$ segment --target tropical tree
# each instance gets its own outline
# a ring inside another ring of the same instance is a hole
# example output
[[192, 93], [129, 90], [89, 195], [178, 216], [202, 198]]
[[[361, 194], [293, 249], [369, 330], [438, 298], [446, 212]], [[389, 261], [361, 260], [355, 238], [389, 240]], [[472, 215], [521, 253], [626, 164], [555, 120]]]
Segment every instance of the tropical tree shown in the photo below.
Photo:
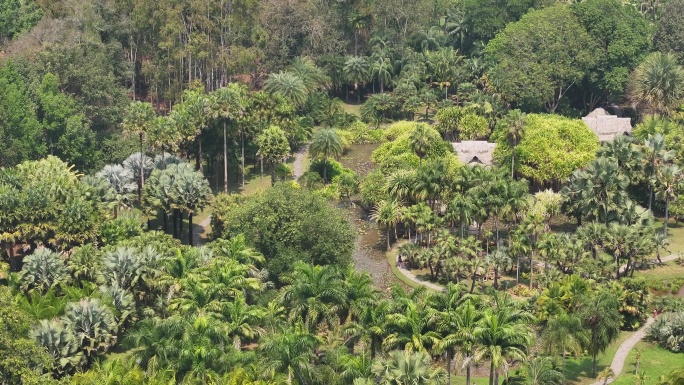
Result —
[[361, 93], [360, 86], [364, 84], [368, 80], [370, 72], [370, 67], [365, 57], [354, 56], [347, 58], [344, 67], [345, 76], [347, 80], [354, 84], [354, 88], [357, 94], [357, 103], [361, 103]]
[[622, 324], [622, 317], [619, 311], [620, 304], [616, 297], [611, 293], [607, 291], [601, 291], [581, 302], [582, 306], [579, 313], [585, 328], [589, 334], [589, 338], [588, 343], [585, 347], [593, 358], [592, 375], [596, 377], [596, 365], [598, 353], [603, 352], [614, 339], [619, 335], [619, 331]]
[[511, 178], [514, 178], [515, 164], [515, 148], [522, 138], [524, 134], [524, 129], [526, 122], [526, 114], [517, 109], [509, 112], [509, 114], [504, 118], [503, 123], [507, 129], [506, 131], [508, 142], [511, 148]]
[[493, 287], [497, 289], [499, 288], [499, 279], [501, 271], [505, 271], [511, 267], [512, 261], [505, 247], [499, 246], [494, 252], [487, 255], [486, 262], [488, 265], [493, 267], [494, 271], [494, 276]]
[[425, 385], [430, 385], [436, 383], [436, 381], [443, 377], [443, 373], [438, 370], [434, 370], [430, 368], [430, 357], [428, 353], [420, 351], [416, 352], [408, 351], [391, 351], [384, 360], [377, 361], [373, 368], [373, 373], [380, 378], [380, 383], [384, 385], [402, 385], [406, 384]]
[[583, 347], [587, 346], [589, 337], [586, 330], [583, 327], [582, 321], [578, 316], [564, 312], [557, 317], [549, 321], [547, 326], [542, 335], [542, 341], [547, 352], [552, 352], [561, 353], [562, 357], [562, 375], [565, 376], [566, 362], [566, 356], [568, 352], [576, 356], [580, 355], [583, 351]]
[[269, 75], [264, 84], [264, 90], [268, 92], [282, 97], [290, 101], [296, 106], [300, 106], [304, 104], [308, 96], [308, 90], [306, 85], [302, 79], [296, 74], [282, 71], [278, 73], [273, 73]]
[[45, 349], [54, 362], [53, 370], [53, 374], [57, 377], [72, 373], [84, 364], [84, 358], [78, 341], [72, 328], [66, 325], [60, 319], [49, 320], [41, 320], [39, 324], [32, 329], [30, 334], [32, 338], [37, 344]]
[[417, 124], [414, 130], [410, 132], [409, 141], [409, 148], [420, 158], [420, 164], [421, 168], [423, 159], [427, 154], [428, 149], [434, 144], [434, 141], [441, 140], [434, 130], [425, 124]]
[[[145, 152], [143, 144], [144, 136], [151, 132], [154, 128], [156, 115], [151, 104], [138, 101], [134, 101], [129, 106], [123, 121], [123, 125], [124, 131], [132, 135], [136, 135], [139, 137], [140, 151], [140, 164], [143, 164], [143, 157]], [[142, 190], [144, 186], [144, 173], [140, 173], [140, 183], [138, 191], [138, 197], [140, 201], [142, 198]]]
[[272, 335], [264, 339], [259, 348], [263, 355], [264, 367], [266, 373], [278, 372], [283, 373], [287, 373], [287, 384], [292, 385], [295, 377], [301, 384], [308, 383], [305, 379], [308, 379], [314, 370], [312, 363], [313, 358], [313, 350], [318, 344], [316, 338], [312, 335], [296, 328], [288, 329], [279, 334]]
[[[481, 354], [475, 332], [476, 329], [479, 325], [481, 314], [478, 310], [475, 299], [471, 297], [467, 299], [455, 309], [454, 313], [449, 315], [446, 319], [447, 323], [440, 323], [440, 327], [447, 327], [442, 332], [447, 334], [442, 337], [438, 344], [439, 349], [443, 349], [447, 350], [452, 349], [461, 353], [463, 360], [462, 367], [466, 368], [466, 385], [470, 385], [472, 367], [478, 360]], [[450, 369], [448, 369], [449, 378], [450, 380]]]
[[658, 177], [660, 188], [658, 192], [659, 197], [665, 201], [665, 214], [663, 228], [663, 234], [667, 236], [670, 203], [675, 200], [682, 185], [682, 180], [684, 179], [684, 175], [681, 170], [677, 165], [667, 165], [659, 169], [658, 173]]
[[389, 83], [391, 80], [393, 69], [392, 61], [389, 57], [385, 56], [373, 56], [371, 58], [372, 62], [370, 66], [370, 71], [374, 78], [378, 79], [380, 86], [380, 92], [384, 94], [384, 85]]
[[106, 351], [117, 342], [117, 323], [111, 311], [100, 303], [98, 299], [92, 299], [84, 298], [81, 301], [67, 304], [64, 317], [64, 323], [74, 334], [76, 340], [87, 357], [91, 357], [96, 353], [100, 351]]
[[204, 177], [202, 173], [194, 170], [187, 166], [177, 168], [178, 173], [174, 179], [168, 196], [171, 200], [171, 207], [179, 210], [187, 214], [188, 218], [189, 243], [192, 247], [194, 241], [193, 236], [193, 225], [192, 220], [193, 216], [207, 206], [212, 195], [211, 189], [208, 182]]
[[370, 218], [374, 220], [385, 228], [386, 232], [386, 239], [387, 251], [391, 251], [390, 232], [393, 227], [396, 232], [396, 225], [401, 221], [401, 206], [397, 200], [382, 200], [376, 204], [371, 214]]
[[327, 183], [327, 163], [329, 158], [336, 158], [342, 155], [343, 150], [341, 138], [335, 129], [322, 129], [315, 134], [309, 147], [309, 152], [312, 157], [322, 157], [324, 162], [323, 173], [324, 182]]
[[276, 181], [275, 170], [275, 165], [282, 163], [285, 157], [288, 156], [291, 150], [287, 139], [283, 130], [276, 126], [271, 126], [259, 135], [256, 140], [259, 147], [257, 154], [260, 158], [266, 161], [270, 165], [271, 185], [274, 186]]
[[134, 175], [132, 171], [117, 164], [115, 165], [106, 165], [96, 176], [105, 180], [111, 188], [113, 192], [114, 212], [114, 217], [118, 218], [118, 210], [123, 207], [130, 207], [131, 195], [136, 188], [136, 185], [134, 181]]
[[524, 370], [526, 374], [527, 380], [526, 384], [533, 385], [559, 385], [564, 383], [564, 375], [555, 370], [552, 359], [549, 357], [535, 357], [534, 359], [528, 360], [525, 364]]
[[228, 86], [217, 90], [211, 95], [213, 98], [213, 117], [222, 119], [223, 130], [223, 149], [224, 183], [224, 193], [228, 194], [228, 167], [227, 144], [227, 124], [235, 123], [243, 116], [245, 112], [247, 92], [245, 87], [236, 83], [230, 83]]
[[478, 342], [482, 347], [483, 358], [490, 360], [490, 368], [489, 385], [498, 385], [498, 376], [500, 368], [507, 372], [509, 360], [524, 360], [526, 356], [526, 347], [531, 343], [531, 331], [528, 324], [534, 318], [528, 313], [515, 309], [508, 296], [502, 296], [496, 299], [498, 303], [495, 308], [488, 308], [483, 312], [481, 322], [473, 332]]
[[49, 289], [53, 289], [58, 287], [62, 284], [69, 282], [70, 276], [62, 256], [46, 248], [41, 247], [32, 254], [24, 258], [22, 269], [19, 276], [22, 290], [26, 292], [36, 291], [42, 294], [46, 293]]
[[631, 100], [638, 107], [647, 111], [668, 115], [672, 113], [678, 106], [684, 96], [684, 70], [678, 63], [676, 58], [673, 54], [669, 53], [654, 52], [645, 58], [643, 62], [637, 67], [633, 74], [629, 89]]
[[654, 135], [649, 135], [644, 141], [644, 156], [643, 160], [645, 164], [645, 172], [647, 175], [647, 182], [649, 186], [649, 204], [648, 209], [652, 210], [652, 204], [655, 187], [658, 181], [658, 170], [671, 161], [675, 156], [675, 152], [671, 150], [667, 150], [666, 145], [665, 138], [661, 133], [657, 133]]

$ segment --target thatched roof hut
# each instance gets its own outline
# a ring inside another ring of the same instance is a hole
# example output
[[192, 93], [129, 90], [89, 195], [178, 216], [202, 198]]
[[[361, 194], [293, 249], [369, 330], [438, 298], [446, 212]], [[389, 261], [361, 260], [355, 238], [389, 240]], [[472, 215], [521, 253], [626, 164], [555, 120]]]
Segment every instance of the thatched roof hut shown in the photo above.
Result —
[[607, 142], [612, 140], [619, 135], [630, 135], [632, 131], [632, 127], [630, 118], [625, 118], [610, 114], [602, 108], [597, 108], [581, 120], [597, 135], [601, 143]]
[[460, 142], [456, 142], [452, 143], [454, 150], [462, 164], [472, 164], [493, 165], [493, 153], [497, 143], [492, 143], [485, 141], [464, 141]]

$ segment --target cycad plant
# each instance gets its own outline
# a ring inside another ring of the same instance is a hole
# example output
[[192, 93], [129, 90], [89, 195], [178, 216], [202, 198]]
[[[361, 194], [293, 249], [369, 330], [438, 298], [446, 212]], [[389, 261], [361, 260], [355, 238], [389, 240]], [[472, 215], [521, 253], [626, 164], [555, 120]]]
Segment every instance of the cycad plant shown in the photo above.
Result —
[[110, 310], [103, 305], [96, 299], [83, 298], [80, 302], [76, 302], [68, 304], [63, 319], [65, 325], [73, 331], [77, 342], [80, 347], [89, 358], [99, 351], [106, 351], [117, 342], [117, 338], [116, 334], [117, 330], [116, 322]]
[[31, 331], [31, 337], [35, 340], [37, 344], [45, 348], [54, 361], [54, 375], [58, 377], [72, 373], [84, 364], [83, 354], [80, 350], [79, 343], [72, 328], [66, 325], [60, 320], [41, 320], [39, 324]]

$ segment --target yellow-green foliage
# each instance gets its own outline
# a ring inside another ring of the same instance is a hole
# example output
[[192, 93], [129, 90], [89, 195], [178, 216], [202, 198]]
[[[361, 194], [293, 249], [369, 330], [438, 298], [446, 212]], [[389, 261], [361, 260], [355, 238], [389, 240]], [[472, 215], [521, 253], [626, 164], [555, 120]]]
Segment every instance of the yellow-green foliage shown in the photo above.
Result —
[[[529, 114], [527, 119], [522, 140], [515, 148], [515, 166], [517, 171], [525, 177], [540, 183], [559, 182], [571, 175], [574, 170], [585, 166], [592, 161], [599, 146], [598, 138], [581, 120], [571, 119], [556, 115], [540, 114]], [[505, 135], [497, 135], [499, 139], [495, 154], [495, 158], [500, 161], [510, 162], [510, 153], [511, 149]]]
[[399, 121], [394, 123], [390, 126], [384, 130], [384, 139], [387, 141], [392, 141], [405, 134], [407, 134], [414, 130], [418, 124], [417, 122], [413, 121]]
[[337, 129], [336, 131], [340, 139], [342, 147], [343, 152], [346, 152], [350, 150], [352, 144], [355, 142], [353, 133], [349, 131]]
[[351, 138], [352, 143], [357, 144], [381, 143], [384, 139], [384, 130], [380, 129], [372, 129], [365, 123], [361, 121], [357, 120], [342, 131], [349, 134]]
[[486, 139], [490, 134], [489, 125], [487, 119], [473, 113], [468, 113], [461, 118], [459, 124], [460, 140], [471, 140]]
[[[394, 157], [403, 156], [407, 154], [415, 155], [410, 148], [410, 137], [411, 131], [417, 127], [417, 123], [407, 122], [399, 122], [397, 127], [392, 126], [385, 131], [385, 137], [391, 137], [396, 133], [401, 132], [394, 140], [384, 143], [377, 148], [372, 154], [371, 159], [374, 163], [382, 165]], [[436, 158], [445, 156], [450, 154], [453, 155], [453, 149], [451, 144], [441, 140], [435, 140], [431, 146], [426, 150], [426, 158]], [[440, 138], [439, 134], [433, 127], [428, 128], [434, 132], [435, 137]], [[406, 131], [402, 130], [409, 129]]]

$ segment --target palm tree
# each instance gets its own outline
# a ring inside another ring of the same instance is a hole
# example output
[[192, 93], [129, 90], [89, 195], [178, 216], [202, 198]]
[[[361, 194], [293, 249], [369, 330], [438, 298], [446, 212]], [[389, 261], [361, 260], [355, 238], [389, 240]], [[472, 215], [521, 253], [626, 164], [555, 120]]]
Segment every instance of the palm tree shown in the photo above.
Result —
[[486, 261], [488, 265], [494, 267], [494, 278], [493, 287], [498, 290], [499, 287], [499, 278], [501, 270], [505, 271], [511, 267], [512, 261], [508, 254], [507, 249], [502, 246], [497, 248], [495, 252], [488, 255]]
[[19, 278], [21, 283], [21, 289], [25, 292], [31, 292], [35, 291], [42, 294], [46, 293], [50, 289], [58, 287], [62, 284], [69, 282], [70, 278], [69, 272], [62, 256], [46, 248], [40, 247], [34, 253], [24, 258], [22, 270], [19, 274]]
[[448, 35], [452, 37], [458, 42], [458, 46], [459, 50], [463, 52], [464, 43], [468, 32], [468, 21], [463, 13], [458, 12], [456, 13], [448, 13], [445, 25], [445, 29]]
[[391, 80], [393, 68], [392, 62], [390, 58], [385, 56], [377, 56], [375, 57], [370, 57], [373, 61], [370, 67], [370, 71], [374, 77], [379, 80], [380, 88], [380, 92], [384, 94], [384, 85], [390, 82]]
[[32, 329], [30, 334], [33, 340], [40, 346], [44, 348], [53, 360], [54, 364], [53, 369], [53, 373], [58, 376], [71, 373], [84, 364], [83, 352], [81, 350], [77, 339], [72, 328], [66, 325], [60, 320], [55, 319], [50, 321], [46, 320], [41, 320], [39, 324]]
[[287, 373], [287, 384], [291, 385], [295, 376], [301, 384], [309, 383], [305, 380], [312, 374], [314, 368], [311, 362], [314, 357], [313, 350], [318, 344], [316, 338], [312, 335], [294, 328], [286, 330], [279, 334], [272, 335], [265, 339], [260, 345], [259, 349], [262, 353], [264, 361], [264, 366], [267, 372], [283, 372]]
[[527, 384], [532, 385], [561, 385], [564, 381], [564, 375], [554, 369], [553, 363], [551, 357], [536, 357], [535, 359], [529, 360], [525, 363], [525, 371], [528, 379]]
[[593, 259], [596, 260], [599, 252], [602, 250], [608, 237], [606, 224], [597, 222], [592, 222], [578, 228], [576, 233], [585, 244], [587, 249], [591, 251]]
[[383, 342], [383, 347], [388, 350], [399, 348], [410, 351], [429, 352], [436, 347], [439, 341], [439, 335], [430, 324], [430, 315], [433, 310], [428, 308], [425, 304], [419, 303], [410, 299], [406, 299], [397, 312], [386, 315], [386, 328], [389, 333]]
[[296, 57], [288, 68], [288, 72], [292, 73], [301, 79], [306, 88], [308, 93], [314, 92], [320, 89], [326, 88], [329, 84], [330, 80], [323, 70], [317, 66], [310, 58], [299, 56], [301, 57]]
[[373, 368], [374, 374], [381, 379], [381, 384], [386, 385], [403, 385], [407, 384], [416, 385], [427, 385], [434, 384], [436, 380], [442, 378], [442, 373], [438, 370], [431, 370], [430, 365], [431, 360], [429, 354], [425, 352], [397, 351], [391, 351], [385, 359], [376, 362]]
[[105, 180], [113, 192], [112, 199], [114, 203], [114, 218], [118, 218], [118, 210], [123, 207], [130, 207], [131, 195], [136, 188], [136, 184], [134, 182], [134, 176], [132, 171], [117, 164], [115, 165], [106, 165], [96, 176]]
[[376, 204], [370, 216], [371, 219], [375, 221], [386, 229], [386, 237], [387, 251], [391, 251], [390, 232], [393, 227], [394, 229], [401, 219], [401, 206], [396, 200], [382, 200]]
[[362, 310], [357, 316], [359, 322], [352, 322], [344, 326], [344, 334], [349, 337], [347, 344], [353, 346], [358, 342], [363, 342], [370, 350], [372, 360], [376, 357], [377, 352], [381, 350], [382, 344], [387, 332], [385, 326], [385, 316], [390, 312], [391, 303], [386, 300], [382, 300], [368, 306], [364, 306]]
[[654, 189], [657, 182], [657, 175], [659, 168], [666, 164], [674, 158], [675, 152], [671, 150], [667, 150], [664, 136], [658, 133], [657, 134], [648, 136], [644, 143], [644, 151], [645, 155], [643, 159], [645, 163], [646, 172], [648, 176], [649, 192], [649, 204], [648, 209], [652, 210], [652, 204]]
[[244, 339], [253, 339], [258, 337], [264, 332], [258, 325], [264, 316], [263, 310], [255, 306], [248, 305], [242, 293], [238, 293], [235, 299], [231, 302], [226, 303], [223, 312], [226, 319], [226, 332], [233, 340], [233, 345], [237, 350], [241, 349], [242, 343]]
[[297, 106], [301, 106], [305, 103], [308, 96], [308, 90], [306, 85], [300, 77], [293, 73], [280, 71], [282, 72], [270, 74], [264, 83], [264, 90], [268, 92], [282, 97], [290, 101]]
[[507, 139], [511, 148], [511, 178], [514, 178], [515, 164], [515, 149], [522, 138], [524, 134], [524, 129], [527, 119], [526, 114], [517, 109], [516, 109], [509, 112], [509, 113], [504, 119], [504, 123], [507, 128], [506, 135], [507, 133]]
[[562, 356], [562, 375], [565, 376], [566, 362], [566, 354], [569, 352], [576, 356], [583, 352], [583, 347], [588, 345], [588, 334], [583, 328], [582, 321], [579, 317], [573, 314], [564, 313], [551, 320], [542, 335], [542, 341], [545, 348], [548, 352], [560, 352]]
[[678, 63], [676, 58], [673, 54], [669, 53], [654, 52], [645, 58], [643, 62], [638, 66], [634, 72], [630, 85], [630, 95], [632, 100], [635, 105], [653, 112], [667, 115], [672, 113], [678, 106], [684, 96], [684, 70]]
[[436, 136], [434, 130], [425, 124], [417, 124], [415, 129], [410, 133], [409, 140], [409, 148], [420, 158], [420, 165], [422, 168], [422, 161], [431, 145], [437, 140], [440, 140], [439, 135]]
[[99, 351], [106, 350], [115, 344], [117, 339], [116, 335], [117, 329], [116, 321], [110, 309], [100, 304], [99, 300], [85, 298], [78, 302], [67, 304], [64, 317], [65, 325], [74, 331], [75, 338], [78, 341], [86, 356], [90, 357]]
[[684, 369], [675, 369], [666, 376], [662, 375], [660, 377], [658, 385], [684, 385]]
[[360, 85], [364, 84], [369, 79], [369, 64], [365, 57], [354, 56], [347, 59], [344, 66], [344, 72], [348, 81], [352, 82], [357, 93], [357, 101], [360, 105], [361, 95]]
[[602, 291], [583, 301], [580, 316], [586, 329], [590, 335], [588, 343], [585, 347], [593, 358], [592, 375], [596, 376], [596, 368], [597, 356], [599, 352], [603, 352], [612, 341], [619, 335], [619, 331], [622, 324], [622, 317], [619, 311], [620, 304], [616, 297], [611, 293], [607, 291]]
[[[134, 101], [129, 106], [123, 121], [124, 132], [138, 136], [140, 145], [140, 164], [143, 164], [143, 158], [144, 154], [143, 141], [145, 135], [152, 131], [155, 124], [155, 114], [153, 106], [151, 104], [138, 101]], [[138, 197], [141, 201], [142, 193], [142, 189], [144, 186], [144, 173], [140, 173], [140, 185], [138, 191]]]
[[228, 194], [228, 168], [227, 145], [227, 134], [226, 129], [227, 123], [236, 122], [245, 112], [246, 102], [246, 96], [247, 92], [245, 87], [236, 83], [231, 83], [226, 87], [216, 90], [213, 94], [213, 114], [214, 118], [221, 118], [223, 121], [223, 150], [224, 172], [224, 193]]
[[658, 177], [660, 186], [659, 195], [665, 202], [665, 215], [663, 229], [663, 234], [667, 236], [668, 223], [669, 217], [669, 209], [670, 203], [678, 196], [678, 191], [681, 187], [684, 176], [680, 168], [676, 165], [667, 165], [660, 168], [658, 173]]
[[180, 114], [179, 118], [186, 119], [182, 124], [186, 124], [190, 133], [189, 137], [193, 137], [197, 144], [197, 151], [195, 155], [196, 167], [199, 171], [203, 172], [203, 162], [204, 164], [202, 144], [203, 133], [207, 128], [211, 118], [213, 108], [211, 98], [207, 95], [200, 91], [194, 90], [186, 90], [183, 95], [184, 99], [180, 106]]
[[173, 200], [172, 206], [183, 212], [188, 214], [189, 245], [192, 246], [194, 242], [192, 218], [208, 204], [212, 195], [209, 183], [204, 177], [202, 173], [195, 171], [187, 167], [181, 173], [177, 174], [168, 196]]
[[[466, 370], [466, 385], [470, 385], [472, 367], [478, 360], [480, 354], [476, 338], [474, 333], [479, 323], [481, 315], [476, 306], [474, 297], [469, 297], [460, 305], [455, 310], [449, 317], [444, 320], [448, 321], [439, 325], [444, 328], [443, 333], [447, 333], [439, 342], [438, 347], [440, 350], [453, 351], [460, 351], [463, 357], [463, 366]], [[448, 367], [449, 381], [451, 371]], [[453, 360], [454, 353], [450, 356]]]
[[615, 375], [611, 367], [607, 367], [599, 373], [597, 377], [597, 380], [603, 380], [603, 385], [607, 385], [610, 380], [610, 379], [615, 378]]
[[474, 334], [483, 349], [483, 357], [490, 360], [490, 372], [489, 385], [498, 385], [498, 379], [499, 369], [507, 370], [509, 360], [524, 360], [526, 356], [525, 351], [531, 340], [531, 331], [528, 324], [532, 320], [532, 316], [528, 313], [516, 310], [510, 302], [510, 297], [499, 297], [497, 308], [489, 308], [484, 311], [480, 325], [475, 329]]
[[471, 260], [467, 266], [467, 271], [468, 275], [471, 279], [471, 285], [469, 293], [473, 294], [477, 277], [481, 275], [486, 272], [487, 265], [484, 259], [476, 257]]
[[327, 164], [329, 158], [336, 158], [342, 155], [343, 150], [340, 136], [335, 129], [329, 128], [331, 129], [322, 129], [315, 134], [309, 148], [309, 152], [312, 157], [322, 157], [324, 161], [323, 174], [324, 182], [327, 183]]
[[265, 130], [257, 137], [256, 141], [259, 147], [257, 154], [260, 158], [266, 161], [270, 165], [271, 185], [275, 185], [276, 176], [275, 175], [275, 166], [283, 161], [283, 160], [290, 152], [290, 146], [283, 130], [276, 126], [271, 126]]

